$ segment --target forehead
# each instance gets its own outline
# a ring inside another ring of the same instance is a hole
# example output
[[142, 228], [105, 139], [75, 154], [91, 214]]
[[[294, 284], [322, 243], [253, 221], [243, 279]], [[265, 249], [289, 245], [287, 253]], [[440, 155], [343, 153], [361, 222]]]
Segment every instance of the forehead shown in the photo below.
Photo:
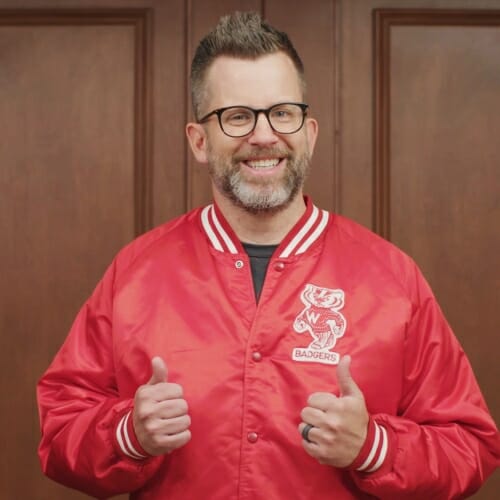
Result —
[[207, 73], [207, 97], [209, 102], [206, 107], [210, 109], [239, 104], [254, 107], [267, 107], [275, 103], [291, 101], [296, 102], [302, 100], [302, 92], [299, 75], [291, 59], [282, 51], [252, 59], [244, 59], [227, 56], [220, 56], [212, 64]]

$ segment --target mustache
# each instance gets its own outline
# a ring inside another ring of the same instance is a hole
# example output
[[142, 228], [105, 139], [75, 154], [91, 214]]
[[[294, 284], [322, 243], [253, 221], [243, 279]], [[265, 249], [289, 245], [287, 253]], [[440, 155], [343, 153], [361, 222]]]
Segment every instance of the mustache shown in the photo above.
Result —
[[274, 147], [268, 148], [257, 147], [253, 148], [248, 148], [238, 153], [233, 156], [233, 161], [236, 162], [246, 161], [250, 159], [254, 160], [259, 159], [266, 159], [270, 157], [276, 157], [290, 159], [292, 156], [291, 152], [287, 149], [280, 147]]

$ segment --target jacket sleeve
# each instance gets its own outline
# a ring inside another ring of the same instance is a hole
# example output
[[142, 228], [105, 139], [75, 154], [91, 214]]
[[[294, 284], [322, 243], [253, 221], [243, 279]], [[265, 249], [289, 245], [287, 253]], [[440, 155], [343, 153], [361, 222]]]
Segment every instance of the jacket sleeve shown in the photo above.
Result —
[[[64, 344], [39, 382], [37, 392], [42, 435], [39, 447], [39, 456], [44, 473], [56, 481], [99, 498], [104, 498], [117, 494], [134, 491], [144, 485], [155, 472], [165, 457], [141, 457], [143, 450], [139, 449], [133, 435], [128, 436], [124, 424], [133, 406], [133, 398], [120, 395], [115, 376], [112, 338], [113, 334], [112, 318], [113, 300], [114, 264], [108, 270], [91, 297], [80, 311]], [[128, 453], [123, 437], [135, 452]]]
[[500, 465], [500, 439], [494, 422], [489, 413], [466, 356], [446, 321], [427, 284], [418, 273], [417, 280], [417, 302], [406, 332], [404, 357], [403, 390], [397, 415], [377, 414], [371, 416], [381, 430], [380, 438], [373, 448], [372, 458], [379, 461], [374, 472], [351, 472], [353, 479], [363, 491], [384, 499], [446, 499], [465, 498], [478, 489], [492, 471]]

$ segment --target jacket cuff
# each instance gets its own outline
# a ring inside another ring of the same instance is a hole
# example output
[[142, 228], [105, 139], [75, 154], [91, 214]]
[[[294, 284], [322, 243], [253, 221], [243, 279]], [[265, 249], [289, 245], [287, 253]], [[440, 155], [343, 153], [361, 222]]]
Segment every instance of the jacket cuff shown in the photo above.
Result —
[[141, 446], [136, 436], [133, 424], [132, 411], [130, 408], [119, 420], [115, 432], [115, 437], [119, 450], [125, 455], [135, 460], [143, 460], [151, 457]]
[[350, 470], [367, 473], [375, 472], [383, 466], [387, 458], [389, 447], [389, 439], [387, 430], [383, 426], [378, 424], [371, 416], [368, 423], [367, 435], [365, 442], [358, 455], [351, 465], [347, 468]]

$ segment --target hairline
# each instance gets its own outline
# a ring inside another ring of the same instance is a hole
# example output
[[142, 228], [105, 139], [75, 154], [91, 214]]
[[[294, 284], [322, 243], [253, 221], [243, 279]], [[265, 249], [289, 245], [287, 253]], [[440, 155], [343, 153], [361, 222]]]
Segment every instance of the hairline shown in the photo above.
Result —
[[286, 50], [279, 48], [277, 50], [270, 52], [254, 55], [244, 55], [234, 54], [230, 52], [222, 52], [215, 57], [213, 59], [204, 69], [200, 74], [198, 79], [199, 83], [197, 90], [192, 86], [191, 91], [192, 95], [195, 95], [197, 91], [200, 97], [199, 102], [199, 110], [195, 110], [194, 99], [193, 102], [193, 111], [197, 121], [212, 110], [205, 110], [205, 112], [201, 112], [203, 105], [209, 99], [208, 80], [208, 75], [215, 62], [222, 58], [226, 58], [245, 61], [256, 61], [264, 57], [272, 55], [281, 54], [285, 55], [291, 63], [298, 79], [299, 87], [302, 94], [301, 98], [304, 102], [306, 95], [307, 87], [304, 73], [298, 69], [293, 59]]

